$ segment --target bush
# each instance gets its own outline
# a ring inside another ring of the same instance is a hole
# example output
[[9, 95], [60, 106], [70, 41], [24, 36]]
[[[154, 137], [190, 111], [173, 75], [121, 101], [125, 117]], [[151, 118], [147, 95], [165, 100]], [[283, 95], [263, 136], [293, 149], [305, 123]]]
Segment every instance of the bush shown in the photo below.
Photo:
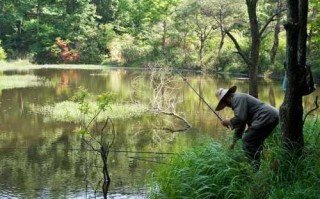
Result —
[[0, 61], [6, 59], [6, 53], [2, 47], [1, 46], [1, 40], [0, 43]]
[[127, 34], [125, 34], [114, 38], [109, 44], [108, 42], [108, 48], [110, 51], [111, 60], [120, 63], [126, 63], [130, 64], [134, 62], [138, 61], [144, 58], [150, 53], [152, 49], [151, 46], [139, 40], [134, 38]]
[[87, 44], [80, 49], [79, 52], [79, 63], [86, 64], [101, 64], [103, 59], [103, 57], [102, 53], [99, 48], [98, 43], [94, 41], [87, 41]]

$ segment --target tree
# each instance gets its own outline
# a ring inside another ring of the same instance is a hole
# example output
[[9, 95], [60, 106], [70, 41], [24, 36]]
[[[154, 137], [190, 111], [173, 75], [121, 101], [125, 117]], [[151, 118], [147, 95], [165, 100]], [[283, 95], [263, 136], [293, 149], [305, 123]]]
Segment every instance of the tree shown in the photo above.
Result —
[[287, 0], [287, 21], [285, 25], [287, 46], [286, 49], [287, 53], [286, 62], [286, 71], [288, 79], [288, 85], [283, 103], [280, 108], [280, 122], [284, 145], [286, 149], [300, 153], [304, 145], [303, 128], [303, 112], [302, 99], [304, 90], [303, 90], [305, 82], [306, 72], [305, 68], [306, 64], [306, 52], [307, 30], [308, 2], [307, 0]]
[[5, 59], [6, 58], [6, 54], [4, 50], [1, 45], [1, 39], [0, 41], [0, 61]]
[[255, 97], [258, 97], [258, 73], [259, 59], [262, 36], [268, 26], [274, 19], [278, 14], [277, 12], [268, 18], [263, 26], [260, 26], [257, 15], [257, 6], [258, 0], [246, 0], [247, 11], [249, 19], [250, 39], [250, 44], [249, 53], [245, 52], [236, 39], [231, 33], [230, 30], [225, 29], [226, 33], [233, 42], [239, 54], [244, 61], [248, 67], [249, 71], [249, 94]]
[[96, 6], [96, 14], [100, 16], [100, 17], [97, 18], [97, 21], [101, 23], [106, 23], [114, 21], [117, 13], [118, 9], [119, 0], [92, 0], [92, 1]]
[[209, 0], [207, 1], [211, 1], [212, 6], [210, 7], [207, 6], [205, 9], [210, 13], [218, 25], [220, 33], [221, 38], [219, 46], [219, 55], [224, 45], [224, 41], [226, 34], [226, 33], [224, 29], [230, 29], [231, 25], [237, 23], [242, 22], [243, 13], [243, 4], [235, 0], [223, 1], [225, 0]]
[[[307, 55], [312, 59], [314, 55], [315, 60], [316, 59], [318, 58], [318, 52], [320, 45], [320, 30], [319, 26], [320, 22], [320, 17], [319, 12], [320, 10], [319, 5], [319, 1], [317, 0], [312, 0], [308, 3], [310, 3], [310, 7], [311, 13], [309, 18], [310, 20], [309, 27], [308, 40]], [[312, 52], [315, 51], [315, 53]]]
[[[205, 0], [199, 1], [191, 1], [182, 6], [177, 17], [178, 20], [180, 20], [180, 25], [176, 24], [178, 28], [187, 34], [186, 27], [182, 27], [181, 23], [188, 23], [188, 28], [191, 28], [191, 30], [196, 36], [198, 40], [199, 45], [198, 50], [198, 58], [200, 63], [199, 65], [201, 69], [204, 66], [203, 59], [205, 55], [206, 45], [207, 41], [212, 34], [214, 30], [218, 28], [212, 15], [210, 11], [206, 9], [209, 5], [210, 7], [212, 3]], [[192, 19], [188, 21], [186, 18]]]
[[274, 29], [274, 41], [272, 47], [270, 51], [270, 60], [271, 64], [274, 64], [279, 44], [279, 37], [280, 29], [281, 13], [283, 5], [282, 0], [278, 0], [277, 5], [277, 16], [276, 23]]

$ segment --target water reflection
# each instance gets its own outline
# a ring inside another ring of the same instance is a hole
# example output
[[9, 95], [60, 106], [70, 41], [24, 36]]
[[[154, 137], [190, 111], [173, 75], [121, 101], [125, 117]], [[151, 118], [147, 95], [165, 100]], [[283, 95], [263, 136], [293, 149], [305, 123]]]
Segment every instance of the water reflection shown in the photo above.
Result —
[[[27, 72], [11, 71], [3, 73], [6, 79], [6, 85], [9, 85], [12, 77], [14, 86], [1, 87], [0, 106], [1, 118], [0, 131], [0, 197], [9, 198], [82, 198], [92, 196], [94, 191], [91, 187], [86, 191], [83, 173], [85, 163], [81, 157], [85, 154], [91, 158], [96, 158], [96, 154], [92, 152], [84, 152], [80, 150], [80, 136], [73, 131], [77, 125], [73, 123], [50, 121], [41, 114], [32, 112], [30, 104], [49, 105], [70, 99], [80, 86], [95, 94], [100, 94], [106, 91], [114, 92], [118, 103], [149, 103], [153, 95], [152, 83], [150, 81], [150, 71], [137, 70], [115, 69], [78, 70], [74, 69], [34, 69]], [[206, 106], [200, 98], [185, 84], [178, 74], [172, 86], [181, 88], [174, 93], [179, 100], [177, 111], [183, 114], [194, 127], [184, 133], [170, 133], [154, 130], [154, 126], [158, 124], [164, 125], [163, 119], [148, 115], [137, 118], [115, 120], [115, 124], [117, 136], [109, 161], [112, 181], [111, 186], [111, 197], [118, 198], [124, 197], [131, 198], [142, 197], [147, 189], [146, 178], [158, 162], [163, 162], [171, 154], [161, 154], [167, 152], [176, 152], [199, 143], [203, 135], [218, 137], [224, 135], [224, 131], [216, 117]], [[214, 107], [218, 103], [214, 92], [221, 87], [226, 88], [237, 84], [239, 92], [248, 92], [248, 80], [218, 75], [189, 74], [184, 74], [192, 86]], [[279, 81], [265, 81], [261, 79], [259, 83], [259, 95], [262, 100], [277, 107], [281, 105], [284, 94]], [[16, 75], [37, 77], [28, 79], [29, 83], [23, 87], [16, 85]], [[313, 95], [305, 97], [303, 102], [307, 110], [312, 108], [314, 97], [320, 91], [316, 91]], [[92, 179], [101, 179], [101, 171], [99, 167], [90, 166]], [[223, 110], [220, 114], [222, 118], [228, 118], [232, 114], [230, 110]], [[148, 154], [149, 151], [158, 153]], [[318, 114], [317, 110], [314, 114]]]

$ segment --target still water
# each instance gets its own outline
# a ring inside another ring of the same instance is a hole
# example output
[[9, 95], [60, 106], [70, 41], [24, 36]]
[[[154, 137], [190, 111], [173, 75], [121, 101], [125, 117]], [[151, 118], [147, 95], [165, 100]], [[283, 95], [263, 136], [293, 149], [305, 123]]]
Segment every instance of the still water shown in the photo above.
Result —
[[[61, 116], [56, 117], [51, 113], [35, 107], [41, 107], [52, 106], [67, 101], [81, 88], [86, 89], [91, 95], [97, 95], [107, 91], [114, 94], [114, 102], [119, 106], [128, 107], [142, 105], [148, 109], [160, 104], [162, 108], [169, 107], [167, 103], [174, 104], [175, 112], [187, 120], [193, 126], [186, 131], [173, 133], [160, 128], [179, 128], [184, 125], [174, 117], [159, 115], [151, 115], [148, 111], [141, 114], [135, 114], [135, 109], [124, 108], [119, 111], [120, 116], [113, 119], [116, 136], [109, 155], [109, 170], [112, 182], [109, 193], [110, 198], [146, 198], [148, 194], [148, 179], [154, 168], [160, 165], [174, 153], [195, 145], [201, 144], [203, 137], [208, 136], [219, 139], [226, 134], [226, 130], [222, 128], [216, 117], [191, 89], [186, 85], [178, 74], [171, 77], [170, 87], [163, 87], [160, 94], [155, 92], [154, 88], [163, 82], [161, 78], [151, 79], [156, 75], [152, 71], [141, 69], [105, 68], [89, 66], [81, 68], [67, 66], [63, 67], [50, 67], [23, 69], [6, 69], [1, 72], [0, 79], [0, 176], [0, 198], [91, 198], [95, 196], [101, 197], [101, 165], [94, 160], [100, 158], [94, 151], [82, 151], [80, 135], [74, 131], [80, 125], [76, 122], [69, 121]], [[220, 87], [228, 88], [233, 85], [237, 85], [240, 92], [248, 92], [248, 79], [239, 77], [230, 77], [189, 72], [184, 74], [192, 86], [214, 107], [217, 103], [214, 93]], [[260, 99], [277, 107], [281, 105], [284, 94], [281, 87], [281, 81], [259, 79]], [[314, 99], [319, 90], [304, 99], [306, 109], [312, 108]], [[231, 111], [224, 110], [220, 113], [222, 118], [227, 118], [231, 116]], [[169, 102], [163, 99], [170, 97]]]

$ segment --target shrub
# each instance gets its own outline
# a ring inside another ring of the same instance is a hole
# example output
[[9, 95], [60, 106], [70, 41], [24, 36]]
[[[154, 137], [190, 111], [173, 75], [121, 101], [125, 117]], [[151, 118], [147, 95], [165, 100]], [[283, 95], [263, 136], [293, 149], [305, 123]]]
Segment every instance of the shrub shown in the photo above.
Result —
[[151, 50], [152, 49], [150, 45], [146, 44], [143, 42], [136, 39], [129, 35], [125, 34], [124, 35], [117, 37], [116, 37], [109, 43], [108, 44], [108, 48], [110, 51], [111, 60], [119, 63], [131, 63], [139, 60], [145, 57]]
[[103, 57], [102, 53], [99, 48], [98, 43], [92, 40], [90, 40], [86, 41], [86, 44], [81, 47], [79, 51], [79, 63], [86, 64], [101, 64]]
[[6, 53], [2, 47], [1, 46], [1, 40], [0, 43], [0, 61], [6, 59]]

